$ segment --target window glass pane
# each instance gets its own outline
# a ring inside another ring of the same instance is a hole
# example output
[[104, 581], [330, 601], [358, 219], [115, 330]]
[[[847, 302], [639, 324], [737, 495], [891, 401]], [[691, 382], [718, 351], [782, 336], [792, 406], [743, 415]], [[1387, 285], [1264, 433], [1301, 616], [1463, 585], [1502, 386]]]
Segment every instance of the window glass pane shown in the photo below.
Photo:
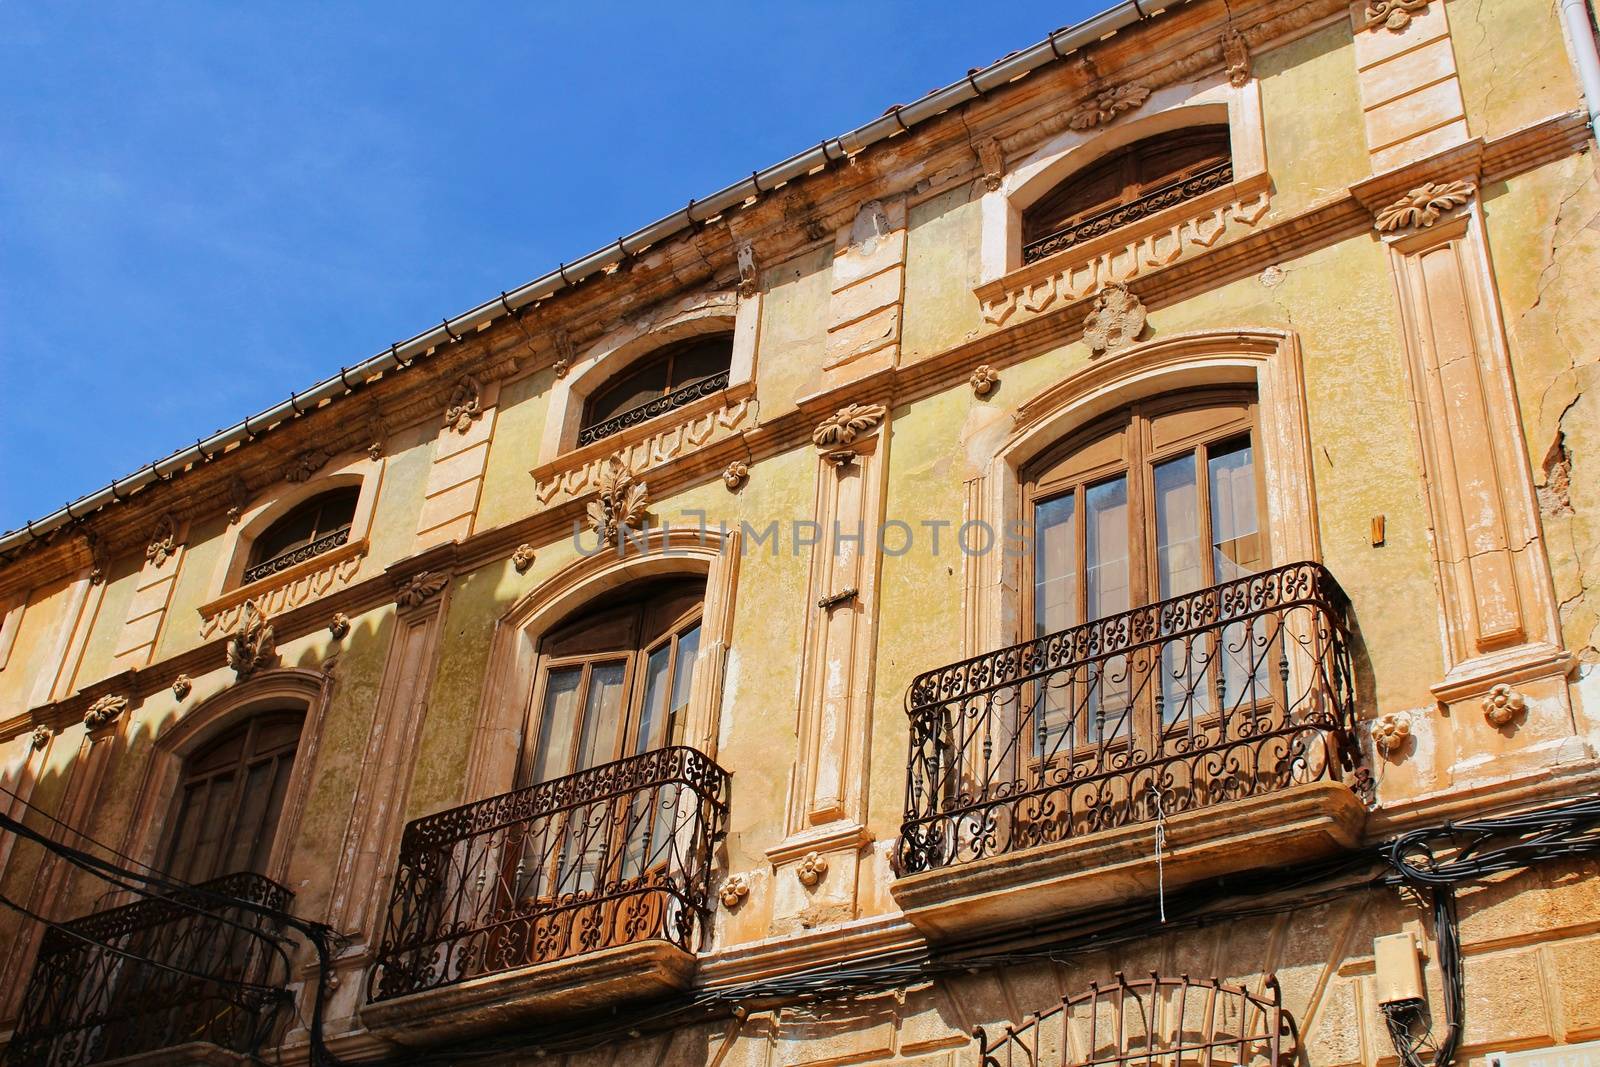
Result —
[[1035, 510], [1035, 556], [1034, 597], [1035, 637], [1056, 632], [1082, 621], [1078, 606], [1078, 580], [1075, 519], [1076, 497], [1072, 493], [1037, 503]]
[[678, 640], [677, 660], [674, 673], [671, 703], [665, 744], [675, 744], [681, 741], [694, 673], [697, 662], [700, 627], [698, 623], [681, 634]]
[[1129, 606], [1128, 533], [1128, 505], [1127, 478], [1123, 476], [1090, 488], [1086, 493], [1086, 530], [1088, 607], [1090, 618], [1097, 619], [1126, 610]]
[[1199, 509], [1196, 474], [1197, 458], [1193, 452], [1155, 466], [1154, 474], [1158, 598], [1163, 599], [1188, 593], [1206, 585], [1200, 546]]
[[1209, 462], [1209, 487], [1212, 518], [1211, 534], [1217, 582], [1225, 582], [1253, 573], [1261, 567], [1263, 554], [1256, 507], [1256, 484], [1251, 443], [1246, 439], [1212, 452]]
[[586, 424], [597, 423], [654, 399], [667, 391], [668, 367], [666, 361], [656, 360], [647, 365], [627, 374], [598, 393], [590, 405]]
[[549, 673], [540, 724], [534, 765], [533, 782], [542, 782], [571, 772], [578, 692], [582, 674], [581, 667], [554, 669]]
[[732, 340], [730, 336], [721, 336], [689, 346], [674, 356], [672, 378], [670, 388], [674, 390], [729, 369], [731, 364]]
[[646, 752], [653, 747], [653, 735], [659, 724], [664, 723], [667, 713], [667, 702], [669, 694], [668, 673], [671, 656], [671, 642], [668, 641], [648, 655], [645, 671], [645, 691], [638, 726], [634, 740], [634, 753]]
[[596, 665], [592, 670], [584, 710], [583, 727], [576, 769], [587, 769], [615, 760], [617, 751], [617, 741], [623, 717], [623, 683], [626, 666], [622, 663]]

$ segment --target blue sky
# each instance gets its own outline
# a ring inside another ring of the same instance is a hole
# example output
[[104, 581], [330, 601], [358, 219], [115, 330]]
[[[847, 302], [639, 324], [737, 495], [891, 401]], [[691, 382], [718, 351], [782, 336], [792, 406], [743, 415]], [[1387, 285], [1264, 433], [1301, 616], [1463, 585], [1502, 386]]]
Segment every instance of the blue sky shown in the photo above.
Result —
[[108, 4], [0, 4], [0, 37], [8, 41], [0, 135], [0, 529], [14, 528], [399, 340], [811, 144], [841, 132], [1106, 6], [1099, 2], [985, 4], [859, 3], [733, 4]]

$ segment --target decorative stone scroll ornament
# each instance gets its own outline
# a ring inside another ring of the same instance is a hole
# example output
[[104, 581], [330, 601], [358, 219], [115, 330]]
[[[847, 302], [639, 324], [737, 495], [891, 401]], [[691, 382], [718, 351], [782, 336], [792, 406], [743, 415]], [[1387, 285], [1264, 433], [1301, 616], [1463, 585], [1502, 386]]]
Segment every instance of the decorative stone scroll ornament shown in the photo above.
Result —
[[100, 537], [92, 531], [88, 531], [84, 534], [90, 557], [90, 564], [88, 575], [91, 585], [98, 585], [104, 582], [109, 571], [110, 563], [106, 549]]
[[273, 628], [265, 615], [252, 600], [246, 602], [245, 609], [239, 628], [228, 640], [226, 652], [228, 665], [235, 673], [237, 680], [245, 681], [261, 668], [270, 665], [276, 658]]
[[1431, 226], [1446, 212], [1467, 203], [1476, 191], [1473, 183], [1464, 180], [1447, 183], [1430, 182], [1413, 189], [1394, 203], [1378, 212], [1375, 220], [1377, 229], [1382, 232], [1394, 232], [1410, 227], [1426, 228]]
[[1230, 26], [1224, 33], [1221, 40], [1221, 46], [1225, 68], [1230, 84], [1236, 88], [1241, 88], [1249, 82], [1251, 75], [1251, 60], [1246, 39], [1238, 30]]
[[846, 405], [820, 424], [813, 434], [813, 443], [819, 450], [826, 451], [849, 447], [860, 437], [876, 428], [887, 414], [887, 408], [881, 404], [851, 404]]
[[290, 483], [302, 483], [308, 480], [330, 461], [332, 457], [328, 452], [319, 448], [311, 448], [296, 454], [283, 471], [283, 478]]
[[1426, 10], [1429, 0], [1367, 0], [1365, 27], [1372, 29], [1382, 26], [1393, 32], [1400, 32], [1407, 28], [1414, 14], [1418, 14]]
[[366, 450], [370, 460], [375, 462], [382, 457], [386, 448], [387, 438], [387, 428], [382, 418], [375, 415], [368, 419], [368, 431], [369, 443]]
[[1411, 733], [1410, 717], [1404, 713], [1389, 713], [1378, 718], [1372, 725], [1372, 736], [1375, 747], [1386, 756], [1394, 757], [1405, 744]]
[[991, 137], [980, 141], [974, 146], [983, 172], [983, 181], [986, 189], [991, 192], [997, 191], [1002, 187], [1004, 170], [1002, 149], [997, 140]]
[[482, 416], [482, 387], [476, 378], [470, 375], [463, 375], [457, 382], [452, 393], [444, 414], [444, 424], [459, 434], [464, 434], [470, 429], [472, 422]]
[[980, 398], [988, 397], [998, 385], [1000, 380], [994, 369], [990, 365], [984, 364], [975, 369], [969, 379], [969, 383], [975, 395]]
[[171, 513], [161, 515], [152, 533], [150, 542], [146, 548], [146, 559], [159, 569], [178, 549], [176, 525]]
[[552, 366], [554, 376], [558, 379], [564, 378], [570, 369], [576, 358], [575, 347], [570, 336], [565, 330], [558, 327], [552, 332], [552, 339], [557, 358]]
[[749, 881], [744, 874], [732, 874], [723, 884], [719, 893], [720, 899], [724, 907], [730, 911], [735, 911], [748, 896], [750, 891]]
[[107, 694], [94, 701], [86, 712], [83, 721], [86, 728], [92, 732], [102, 730], [109, 726], [127, 710], [130, 701], [124, 696], [113, 694]]
[[600, 474], [597, 499], [589, 502], [587, 509], [587, 522], [602, 544], [617, 545], [625, 529], [637, 527], [643, 519], [648, 501], [647, 483], [638, 480], [627, 466], [613, 458]]
[[192, 691], [193, 685], [192, 681], [187, 674], [181, 673], [174, 680], [171, 687], [175, 697], [180, 701], [185, 700]]
[[511, 564], [518, 574], [526, 573], [536, 559], [535, 551], [530, 544], [524, 543], [518, 546], [511, 557]]
[[237, 476], [230, 480], [225, 489], [223, 495], [227, 504], [226, 515], [229, 525], [236, 525], [240, 521], [249, 502], [249, 492], [246, 483]]
[[735, 492], [747, 483], [749, 479], [749, 465], [744, 461], [736, 460], [729, 463], [721, 476], [727, 489], [731, 492]]
[[739, 275], [737, 290], [739, 295], [746, 298], [754, 296], [758, 290], [758, 270], [753, 245], [747, 241], [736, 245], [736, 262]]
[[1069, 128], [1076, 130], [1088, 130], [1109, 123], [1123, 113], [1139, 108], [1151, 96], [1151, 89], [1140, 82], [1131, 82], [1126, 85], [1104, 90], [1070, 114], [1068, 121]]
[[30, 736], [31, 747], [35, 750], [43, 749], [54, 735], [48, 726], [41, 724], [35, 727]]
[[1141, 301], [1123, 283], [1113, 282], [1103, 287], [1095, 298], [1091, 310], [1085, 319], [1083, 338], [1094, 356], [1099, 356], [1137, 341], [1145, 328], [1147, 313]]
[[1486, 719], [1495, 728], [1503, 728], [1519, 720], [1526, 712], [1526, 698], [1503, 682], [1493, 686], [1482, 700]]
[[342, 612], [336, 612], [333, 617], [328, 627], [331, 637], [335, 640], [343, 640], [350, 633], [351, 623], [347, 615]]
[[442, 591], [449, 582], [449, 575], [437, 572], [421, 571], [409, 578], [397, 581], [396, 604], [403, 609], [410, 609], [418, 607]]

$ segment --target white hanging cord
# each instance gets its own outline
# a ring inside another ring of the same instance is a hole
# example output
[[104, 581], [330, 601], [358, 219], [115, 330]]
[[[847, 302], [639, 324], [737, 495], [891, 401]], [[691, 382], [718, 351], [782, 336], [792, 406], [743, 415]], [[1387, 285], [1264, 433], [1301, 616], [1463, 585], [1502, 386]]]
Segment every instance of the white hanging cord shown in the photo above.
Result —
[[1158, 904], [1160, 923], [1165, 924], [1167, 920], [1165, 909], [1164, 874], [1164, 850], [1166, 842], [1165, 816], [1159, 791], [1152, 781], [1149, 785], [1151, 800], [1156, 816], [1155, 839], [1155, 855], [1158, 878]]

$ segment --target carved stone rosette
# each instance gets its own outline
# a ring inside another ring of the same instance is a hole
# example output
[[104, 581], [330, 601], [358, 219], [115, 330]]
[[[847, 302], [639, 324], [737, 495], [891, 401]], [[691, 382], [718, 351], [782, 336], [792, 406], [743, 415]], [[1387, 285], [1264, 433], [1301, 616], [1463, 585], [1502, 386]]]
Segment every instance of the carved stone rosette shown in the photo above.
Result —
[[1123, 283], [1111, 283], [1104, 287], [1095, 298], [1091, 310], [1085, 319], [1083, 338], [1095, 357], [1137, 341], [1145, 328], [1147, 313], [1141, 301]]
[[999, 377], [990, 365], [984, 364], [976, 368], [969, 379], [969, 383], [975, 395], [980, 398], [988, 397], [999, 384]]
[[589, 526], [603, 544], [617, 545], [624, 530], [639, 526], [643, 520], [648, 501], [648, 490], [645, 482], [637, 480], [631, 470], [613, 458], [600, 474], [597, 499], [589, 502], [586, 513]]
[[91, 732], [103, 730], [116, 721], [129, 707], [128, 697], [116, 694], [107, 694], [94, 701], [86, 712], [83, 721], [86, 728]]
[[146, 559], [158, 569], [177, 552], [178, 546], [175, 520], [169, 512], [161, 516], [153, 530], [150, 543], [146, 546]]
[[1404, 713], [1388, 713], [1374, 721], [1371, 730], [1373, 742], [1378, 751], [1387, 756], [1393, 757], [1403, 748], [1411, 734], [1410, 717]]
[[459, 434], [465, 434], [470, 428], [473, 421], [481, 417], [483, 413], [482, 398], [482, 387], [476, 378], [470, 375], [463, 375], [457, 382], [448, 402], [444, 416], [444, 424]]
[[327, 452], [318, 448], [311, 448], [296, 454], [284, 470], [283, 477], [286, 481], [293, 483], [302, 483], [308, 480], [326, 465], [333, 457]]
[[181, 701], [187, 698], [192, 691], [193, 685], [192, 681], [187, 674], [181, 673], [174, 680], [171, 687], [176, 699]]
[[524, 543], [517, 547], [511, 557], [511, 564], [518, 574], [526, 573], [536, 559], [536, 553], [530, 544]]
[[728, 911], [735, 911], [748, 896], [750, 891], [749, 881], [744, 874], [733, 874], [724, 882], [719, 892], [720, 901]]
[[809, 852], [804, 857], [796, 870], [796, 875], [801, 884], [809, 888], [818, 885], [826, 874], [829, 867], [827, 859], [815, 852]]
[[851, 403], [842, 408], [819, 425], [813, 434], [813, 443], [819, 450], [826, 451], [849, 447], [861, 436], [876, 428], [883, 420], [888, 410], [883, 404], [859, 404]]
[[722, 474], [722, 479], [727, 489], [731, 492], [736, 491], [748, 482], [749, 476], [749, 465], [744, 461], [736, 460], [729, 463]]
[[347, 615], [342, 612], [336, 612], [333, 617], [328, 628], [331, 636], [335, 640], [343, 640], [350, 633], [351, 623]]
[[1429, 0], [1367, 0], [1365, 25], [1369, 30], [1382, 26], [1393, 32], [1400, 32], [1408, 27], [1413, 16], [1426, 10]]
[[1430, 182], [1413, 189], [1394, 203], [1378, 212], [1375, 218], [1376, 228], [1382, 232], [1395, 232], [1409, 227], [1426, 228], [1435, 224], [1444, 213], [1467, 203], [1476, 192], [1473, 182], [1463, 180], [1446, 183]]
[[397, 583], [396, 602], [401, 609], [412, 609], [420, 606], [443, 590], [449, 582], [449, 575], [437, 572], [422, 571]]
[[258, 670], [274, 662], [276, 657], [273, 628], [265, 615], [256, 605], [254, 601], [247, 601], [239, 629], [228, 640], [226, 653], [228, 666], [235, 672], [236, 677], [240, 682], [246, 680]]
[[47, 746], [52, 738], [53, 733], [48, 726], [41, 724], [35, 727], [30, 736], [31, 749], [40, 750]]
[[1104, 90], [1069, 115], [1068, 126], [1075, 130], [1087, 130], [1109, 123], [1121, 114], [1138, 108], [1149, 98], [1152, 89], [1138, 82], [1132, 82], [1125, 85]]
[[1526, 712], [1526, 698], [1506, 683], [1493, 685], [1482, 701], [1486, 720], [1495, 728], [1504, 728], [1519, 720]]

